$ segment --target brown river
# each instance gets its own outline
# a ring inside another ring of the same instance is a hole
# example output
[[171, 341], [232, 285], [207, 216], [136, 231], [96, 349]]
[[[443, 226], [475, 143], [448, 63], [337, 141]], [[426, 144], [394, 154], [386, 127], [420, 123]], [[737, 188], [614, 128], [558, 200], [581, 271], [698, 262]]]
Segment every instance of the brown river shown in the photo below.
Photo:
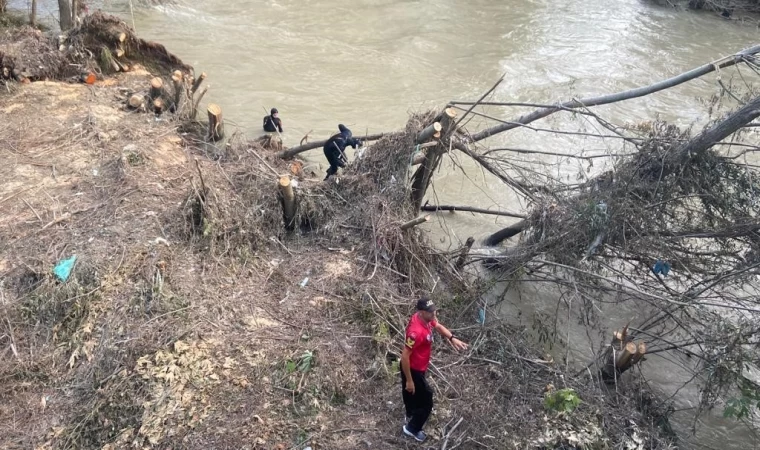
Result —
[[[327, 138], [343, 122], [357, 135], [402, 129], [410, 112], [441, 107], [451, 100], [475, 100], [503, 74], [507, 75], [490, 100], [543, 103], [615, 92], [656, 82], [755, 44], [760, 36], [756, 27], [732, 23], [711, 14], [701, 14], [657, 6], [645, 0], [469, 0], [236, 0], [178, 1], [159, 6], [134, 1], [132, 11], [126, 0], [106, 0], [101, 9], [121, 15], [144, 38], [158, 41], [199, 71], [206, 71], [211, 88], [206, 97], [224, 108], [226, 120], [253, 136], [260, 134], [262, 118], [271, 107], [278, 107], [285, 126], [284, 144], [295, 146], [308, 131], [312, 140]], [[692, 375], [682, 367], [692, 363], [667, 356], [672, 362], [653, 355], [641, 369], [663, 397], [673, 396], [677, 410], [672, 420], [685, 448], [760, 449], [760, 440], [739, 423], [721, 418], [722, 407], [699, 417], [696, 435], [691, 432], [697, 400], [695, 388], [678, 389]], [[685, 125], [700, 124], [706, 119], [703, 101], [717, 92], [714, 75], [653, 95], [597, 110], [608, 119], [620, 123], [663, 118]], [[465, 172], [450, 163], [435, 178], [431, 202], [520, 211], [521, 201], [493, 177], [487, 175], [461, 155], [455, 159]], [[561, 153], [619, 151], [619, 142], [514, 130], [486, 141], [487, 145], [521, 147]], [[515, 219], [456, 214], [434, 222], [428, 228], [433, 239], [446, 249], [471, 236], [482, 238]], [[524, 286], [509, 295], [496, 314], [530, 326], [536, 312], [555, 310], [557, 295], [540, 287]], [[591, 355], [589, 338], [572, 317], [558, 334], [573, 343], [570, 362], [582, 367]], [[573, 179], [588, 167], [571, 159], [546, 159], [554, 176]], [[540, 120], [540, 127], [598, 131], [566, 116]], [[636, 317], [634, 311], [606, 311], [611, 330]], [[490, 107], [483, 112], [508, 120], [531, 109]], [[325, 163], [320, 149], [305, 155], [314, 163]], [[591, 336], [595, 348], [610, 336], [609, 331]], [[489, 123], [479, 117], [467, 125], [473, 131]]]

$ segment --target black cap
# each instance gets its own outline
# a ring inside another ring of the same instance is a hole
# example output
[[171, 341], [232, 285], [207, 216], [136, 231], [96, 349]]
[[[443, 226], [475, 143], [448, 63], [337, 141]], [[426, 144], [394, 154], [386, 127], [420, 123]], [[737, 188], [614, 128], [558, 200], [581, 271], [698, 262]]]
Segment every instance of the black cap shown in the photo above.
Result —
[[417, 302], [416, 306], [416, 310], [420, 311], [435, 312], [437, 309], [433, 301], [426, 297], [421, 297]]
[[278, 112], [277, 108], [272, 108], [270, 112], [270, 114], [274, 114], [278, 113]]

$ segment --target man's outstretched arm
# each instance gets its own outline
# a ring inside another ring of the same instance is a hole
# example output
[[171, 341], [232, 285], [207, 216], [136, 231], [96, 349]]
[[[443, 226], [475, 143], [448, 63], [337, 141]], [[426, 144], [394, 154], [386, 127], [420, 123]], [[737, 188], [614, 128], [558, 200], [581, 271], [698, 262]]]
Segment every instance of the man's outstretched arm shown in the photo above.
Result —
[[439, 322], [437, 322], [435, 328], [445, 339], [447, 339], [454, 349], [458, 351], [466, 350], [469, 347], [466, 343], [460, 340], [449, 330]]

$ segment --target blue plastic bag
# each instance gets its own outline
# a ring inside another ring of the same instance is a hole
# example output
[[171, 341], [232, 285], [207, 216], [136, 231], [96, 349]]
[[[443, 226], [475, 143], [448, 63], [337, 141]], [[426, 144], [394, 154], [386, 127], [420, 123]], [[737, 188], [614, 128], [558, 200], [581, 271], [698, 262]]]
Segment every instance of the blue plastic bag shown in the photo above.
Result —
[[655, 274], [661, 274], [666, 277], [667, 277], [671, 268], [670, 264], [661, 260], [657, 260], [655, 263], [654, 267], [652, 269]]
[[76, 261], [77, 257], [78, 256], [74, 255], [67, 259], [59, 261], [59, 262], [54, 268], [53, 272], [61, 281], [65, 282], [69, 277]]

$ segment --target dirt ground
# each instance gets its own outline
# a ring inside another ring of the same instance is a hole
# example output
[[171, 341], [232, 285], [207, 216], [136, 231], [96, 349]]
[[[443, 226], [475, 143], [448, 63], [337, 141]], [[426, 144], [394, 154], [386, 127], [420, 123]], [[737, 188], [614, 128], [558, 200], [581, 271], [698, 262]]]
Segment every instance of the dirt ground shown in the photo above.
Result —
[[[0, 316], [0, 448], [101, 448], [271, 449], [536, 448], [666, 448], [653, 423], [634, 406], [646, 403], [646, 392], [633, 379], [620, 398], [610, 398], [604, 388], [562, 372], [529, 346], [525, 330], [510, 328], [498, 322], [477, 325], [471, 305], [480, 282], [467, 276], [435, 295], [444, 306], [439, 318], [472, 345], [468, 353], [459, 354], [437, 341], [430, 378], [437, 404], [427, 428], [430, 438], [424, 445], [402, 437], [403, 415], [397, 365], [404, 327], [419, 289], [391, 256], [377, 253], [379, 233], [371, 239], [352, 222], [340, 220], [340, 205], [328, 224], [316, 229], [319, 218], [311, 217], [312, 230], [285, 231], [276, 194], [276, 174], [289, 172], [289, 165], [232, 137], [228, 146], [203, 143], [186, 122], [129, 110], [123, 106], [129, 94], [145, 90], [152, 75], [138, 66], [115, 77], [106, 77], [93, 85], [55, 81], [7, 84], [0, 92]], [[583, 402], [571, 415], [545, 410], [543, 398], [554, 386], [575, 388]], [[340, 195], [344, 187], [301, 178], [301, 195], [318, 207], [328, 191]], [[78, 258], [70, 277], [64, 283], [51, 272], [58, 262], [74, 255]]]

